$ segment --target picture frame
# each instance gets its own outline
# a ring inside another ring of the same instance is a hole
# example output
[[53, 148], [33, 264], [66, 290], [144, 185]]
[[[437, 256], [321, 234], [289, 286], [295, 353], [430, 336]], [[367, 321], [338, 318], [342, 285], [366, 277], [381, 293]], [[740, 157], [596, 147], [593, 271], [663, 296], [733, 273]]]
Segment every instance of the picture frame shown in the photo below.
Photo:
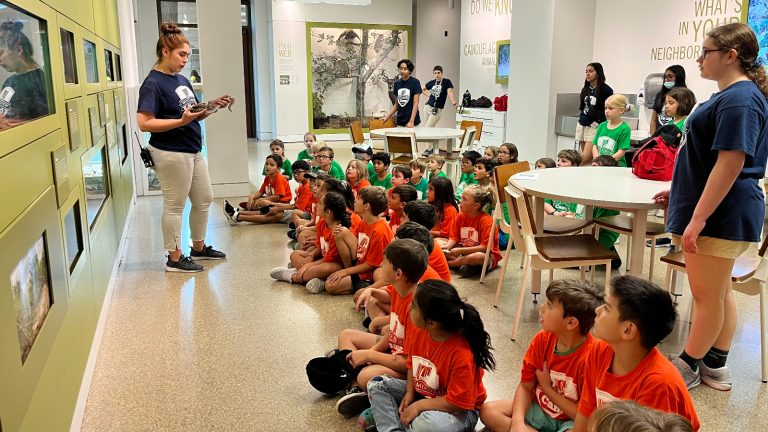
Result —
[[496, 65], [495, 82], [498, 84], [508, 84], [510, 68], [510, 40], [501, 40], [496, 42]]
[[54, 186], [56, 190], [57, 203], [60, 208], [66, 199], [70, 191], [68, 157], [66, 145], [62, 144], [51, 152], [51, 158]]
[[74, 151], [80, 147], [82, 143], [82, 141], [80, 114], [82, 107], [80, 100], [74, 99], [76, 100], [70, 100], [65, 103], [70, 151]]

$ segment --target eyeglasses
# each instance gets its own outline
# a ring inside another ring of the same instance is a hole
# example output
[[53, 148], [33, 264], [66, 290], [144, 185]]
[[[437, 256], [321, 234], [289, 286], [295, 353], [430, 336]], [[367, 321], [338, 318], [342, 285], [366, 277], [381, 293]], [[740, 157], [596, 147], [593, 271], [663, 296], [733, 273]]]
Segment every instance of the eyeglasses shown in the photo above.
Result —
[[327, 155], [316, 155], [315, 158], [317, 160], [327, 159], [331, 157]]
[[723, 51], [727, 51], [730, 49], [720, 48], [710, 49], [704, 48], [702, 47], [701, 53], [697, 60], [702, 60], [706, 58], [707, 54], [711, 52]]

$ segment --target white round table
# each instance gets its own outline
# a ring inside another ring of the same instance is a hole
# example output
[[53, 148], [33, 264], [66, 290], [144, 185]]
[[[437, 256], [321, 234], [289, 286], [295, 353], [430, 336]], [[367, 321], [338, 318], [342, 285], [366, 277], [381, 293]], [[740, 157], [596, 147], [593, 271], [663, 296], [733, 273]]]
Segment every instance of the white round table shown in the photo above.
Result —
[[[631, 169], [619, 167], [590, 167], [559, 168], [530, 171], [520, 173], [510, 178], [509, 183], [535, 198], [534, 211], [537, 226], [543, 226], [544, 208], [544, 199], [553, 199], [586, 205], [585, 217], [591, 220], [593, 207], [611, 208], [633, 214], [632, 248], [628, 274], [638, 276], [642, 275], [648, 210], [664, 208], [663, 206], [654, 202], [652, 197], [659, 192], [670, 189], [671, 182], [655, 181], [641, 179], [632, 174]], [[534, 288], [540, 288], [540, 272], [535, 272], [533, 278]]]
[[[394, 127], [392, 128], [384, 128], [371, 130], [370, 133], [371, 137], [383, 138], [386, 133], [397, 132], [414, 132], [417, 141], [430, 141], [437, 142], [441, 140], [447, 140], [447, 150], [450, 155], [453, 149], [453, 143], [456, 138], [461, 138], [465, 130], [452, 128], [428, 127], [416, 127], [412, 128], [398, 127]], [[437, 146], [432, 147], [437, 149]]]

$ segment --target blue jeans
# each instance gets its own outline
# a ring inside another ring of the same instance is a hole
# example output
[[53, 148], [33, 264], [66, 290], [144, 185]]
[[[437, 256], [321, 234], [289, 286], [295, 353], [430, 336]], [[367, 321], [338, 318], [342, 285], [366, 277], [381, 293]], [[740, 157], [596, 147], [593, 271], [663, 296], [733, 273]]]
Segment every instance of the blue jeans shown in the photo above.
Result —
[[385, 376], [376, 376], [370, 380], [367, 387], [377, 431], [382, 432], [398, 431], [419, 432], [435, 431], [448, 432], [458, 432], [473, 431], [479, 418], [477, 410], [466, 410], [455, 413], [449, 413], [441, 411], [425, 411], [421, 413], [406, 427], [400, 422], [399, 406], [406, 393], [407, 386], [406, 381]]

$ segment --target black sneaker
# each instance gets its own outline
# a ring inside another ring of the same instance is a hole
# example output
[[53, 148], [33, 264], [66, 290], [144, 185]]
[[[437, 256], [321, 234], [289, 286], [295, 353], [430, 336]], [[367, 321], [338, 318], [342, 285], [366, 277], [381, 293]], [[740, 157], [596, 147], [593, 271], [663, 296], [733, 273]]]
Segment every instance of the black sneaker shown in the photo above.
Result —
[[290, 222], [288, 225], [289, 229], [294, 230], [298, 227], [296, 225], [295, 222]]
[[297, 233], [295, 229], [292, 229], [287, 232], [288, 239], [289, 238], [293, 240], [297, 240]]
[[226, 258], [226, 254], [217, 250], [213, 249], [213, 247], [209, 245], [204, 247], [200, 252], [196, 251], [191, 247], [190, 257], [196, 259], [209, 259], [218, 260]]
[[235, 213], [235, 208], [226, 200], [224, 201], [224, 205], [223, 207], [226, 214], [231, 216], [232, 215]]
[[[622, 264], [622, 260], [620, 258], [616, 258], [611, 260], [611, 269], [615, 270], [620, 268]], [[614, 252], [615, 253], [617, 253], [616, 248], [612, 246], [610, 250]]]
[[426, 148], [422, 154], [423, 159], [424, 158], [427, 158], [433, 154], [433, 150], [428, 148], [427, 149]]
[[368, 329], [370, 325], [372, 320], [371, 319], [369, 316], [366, 316], [362, 321], [362, 326], [367, 329]]
[[670, 247], [671, 245], [671, 238], [667, 237], [657, 238], [655, 245], [652, 245], [651, 239], [646, 241], [646, 246], [649, 247], [654, 247], [658, 248], [665, 247]]
[[337, 411], [342, 415], [347, 418], [360, 415], [366, 408], [370, 407], [370, 401], [366, 392], [362, 391], [359, 387], [355, 386], [350, 389], [347, 394], [338, 400], [336, 404]]
[[259, 212], [263, 215], [264, 215], [268, 214], [271, 209], [272, 209], [273, 205], [270, 205], [266, 206], [259, 208]]
[[475, 276], [481, 274], [482, 270], [482, 266], [474, 265], [463, 265], [459, 268], [459, 272], [462, 278], [467, 278]]
[[204, 270], [204, 266], [194, 262], [191, 258], [181, 255], [179, 261], [172, 261], [169, 255], [166, 265], [166, 272], [184, 272], [188, 273], [195, 272], [200, 272]]

